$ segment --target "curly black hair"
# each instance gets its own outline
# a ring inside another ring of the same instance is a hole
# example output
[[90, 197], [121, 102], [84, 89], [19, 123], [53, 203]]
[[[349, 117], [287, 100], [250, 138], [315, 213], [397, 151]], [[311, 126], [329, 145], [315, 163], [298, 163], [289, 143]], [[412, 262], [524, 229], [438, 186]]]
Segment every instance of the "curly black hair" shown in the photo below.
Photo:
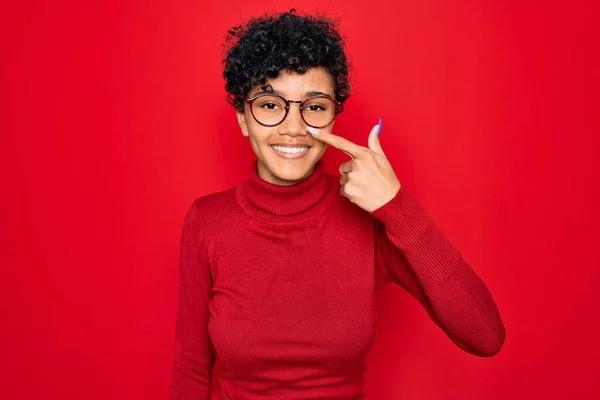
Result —
[[259, 84], [264, 91], [267, 86], [265, 81], [269, 78], [276, 78], [283, 69], [301, 74], [314, 67], [324, 67], [331, 76], [334, 84], [336, 100], [342, 102], [348, 99], [351, 91], [351, 86], [348, 79], [349, 64], [344, 51], [345, 43], [337, 29], [336, 22], [325, 16], [298, 15], [292, 10], [281, 14], [266, 14], [261, 17], [253, 18], [245, 24], [229, 29], [225, 43], [226, 56], [223, 62], [228, 102], [240, 112], [244, 110], [244, 100], [253, 88]]

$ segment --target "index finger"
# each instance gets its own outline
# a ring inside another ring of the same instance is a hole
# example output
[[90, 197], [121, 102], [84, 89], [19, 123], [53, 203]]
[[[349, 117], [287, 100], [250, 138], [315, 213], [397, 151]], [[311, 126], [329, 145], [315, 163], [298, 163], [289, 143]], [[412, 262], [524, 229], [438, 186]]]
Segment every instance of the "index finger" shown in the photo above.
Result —
[[365, 149], [363, 146], [356, 145], [356, 144], [344, 138], [331, 133], [331, 132], [326, 131], [310, 127], [309, 126], [306, 130], [314, 137], [321, 141], [334, 147], [344, 152], [350, 156], [354, 158], [360, 158], [360, 155], [364, 153]]

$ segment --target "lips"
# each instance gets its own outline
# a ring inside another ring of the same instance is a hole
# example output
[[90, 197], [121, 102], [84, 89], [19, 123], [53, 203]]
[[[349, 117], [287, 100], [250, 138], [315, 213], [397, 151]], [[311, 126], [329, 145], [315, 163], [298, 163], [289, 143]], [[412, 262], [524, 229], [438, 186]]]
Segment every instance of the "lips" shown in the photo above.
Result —
[[275, 144], [270, 144], [270, 146], [290, 147], [308, 147], [308, 148], [312, 147], [311, 145], [307, 144], [299, 144], [277, 143], [273, 143]]
[[274, 150], [276, 154], [283, 158], [290, 159], [295, 159], [304, 157], [310, 150], [311, 146], [294, 144], [296, 145], [276, 145], [269, 145]]

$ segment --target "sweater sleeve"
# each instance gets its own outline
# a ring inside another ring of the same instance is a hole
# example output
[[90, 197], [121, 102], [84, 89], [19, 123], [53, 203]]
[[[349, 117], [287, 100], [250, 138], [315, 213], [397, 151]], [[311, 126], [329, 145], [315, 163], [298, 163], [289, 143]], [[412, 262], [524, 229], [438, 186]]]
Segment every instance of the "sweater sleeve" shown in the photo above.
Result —
[[208, 304], [212, 283], [204, 243], [204, 234], [199, 222], [198, 207], [194, 204], [187, 213], [183, 226], [181, 241], [180, 256], [179, 297], [177, 313], [173, 372], [169, 396], [169, 400], [205, 400], [209, 399], [214, 361], [214, 352], [208, 331]]
[[406, 290], [421, 303], [435, 323], [462, 349], [477, 356], [490, 357], [499, 352], [505, 339], [505, 329], [496, 305], [487, 287], [444, 236], [435, 223], [415, 197], [403, 187], [392, 200], [371, 213], [375, 218], [375, 234], [376, 266], [382, 274], [384, 282], [395, 282]]

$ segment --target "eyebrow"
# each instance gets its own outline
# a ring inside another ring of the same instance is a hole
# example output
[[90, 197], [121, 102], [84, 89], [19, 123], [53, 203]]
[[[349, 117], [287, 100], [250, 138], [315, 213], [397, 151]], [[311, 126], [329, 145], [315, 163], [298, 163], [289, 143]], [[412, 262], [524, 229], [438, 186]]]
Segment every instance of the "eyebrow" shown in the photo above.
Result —
[[[308, 91], [301, 96], [304, 98], [306, 98], [318, 96], [326, 96], [330, 98], [332, 98], [332, 96], [326, 93], [319, 91]], [[256, 94], [252, 95], [254, 96], [265, 93], [274, 94], [278, 95], [282, 97], [286, 98], [285, 93], [275, 89], [271, 88], [254, 93]]]

